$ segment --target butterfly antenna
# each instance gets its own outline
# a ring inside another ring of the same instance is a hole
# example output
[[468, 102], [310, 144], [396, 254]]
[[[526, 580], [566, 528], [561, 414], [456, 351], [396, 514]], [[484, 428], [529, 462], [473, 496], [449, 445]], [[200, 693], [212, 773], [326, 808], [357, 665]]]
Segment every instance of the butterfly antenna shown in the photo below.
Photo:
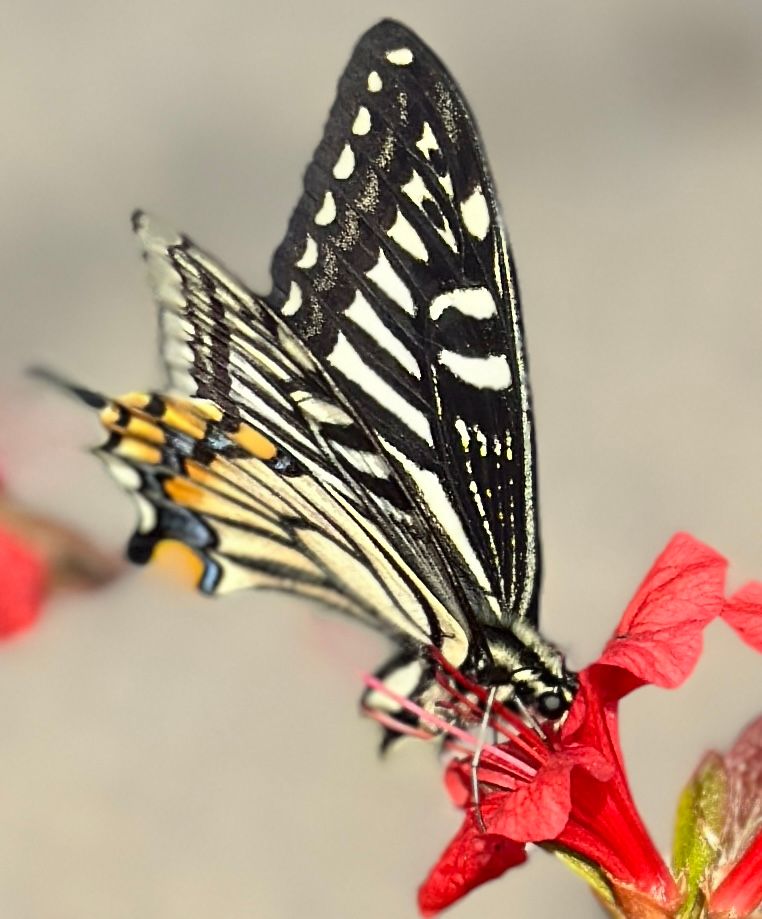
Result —
[[81, 386], [64, 377], [56, 372], [44, 367], [30, 367], [27, 372], [31, 377], [38, 379], [63, 391], [92, 408], [99, 410], [105, 408], [108, 404], [108, 400], [101, 394]]
[[485, 744], [487, 731], [495, 698], [497, 687], [493, 686], [489, 691], [477, 739], [477, 743], [471, 761], [471, 780], [472, 796], [475, 806], [476, 823], [481, 833], [485, 833], [486, 829], [480, 807], [480, 796], [478, 784], [478, 769]]

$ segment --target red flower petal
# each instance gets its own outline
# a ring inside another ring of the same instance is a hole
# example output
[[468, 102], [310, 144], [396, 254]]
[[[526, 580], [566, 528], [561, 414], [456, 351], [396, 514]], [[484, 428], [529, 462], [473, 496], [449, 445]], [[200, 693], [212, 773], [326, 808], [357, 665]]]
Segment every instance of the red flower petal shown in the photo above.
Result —
[[632, 799], [623, 766], [617, 728], [619, 691], [633, 675], [617, 668], [595, 664], [579, 673], [580, 688], [569, 716], [562, 730], [562, 743], [567, 751], [574, 742], [595, 751], [602, 766], [596, 768], [594, 760], [572, 773], [570, 793], [572, 804], [569, 820], [555, 839], [559, 844], [598, 865], [614, 880], [633, 885], [664, 903], [673, 901], [677, 894], [669, 870], [652, 842]]
[[570, 788], [571, 784], [571, 766], [557, 758], [542, 768], [533, 782], [519, 787], [514, 791], [493, 795], [482, 805], [482, 815], [488, 830], [510, 838], [528, 841], [538, 841], [556, 838], [567, 822], [571, 808]]
[[484, 821], [488, 830], [519, 841], [532, 842], [555, 839], [568, 821], [572, 806], [570, 794], [572, 769], [582, 768], [598, 781], [608, 780], [612, 776], [613, 768], [598, 751], [588, 747], [568, 747], [564, 752], [551, 755], [547, 763], [540, 768], [534, 780], [504, 794], [492, 794], [481, 808]]
[[470, 781], [470, 763], [465, 760], [451, 760], [447, 765], [444, 778], [446, 789], [454, 805], [463, 809], [467, 807], [471, 800], [472, 792]]
[[460, 830], [443, 853], [419, 890], [419, 907], [423, 916], [432, 916], [458, 900], [474, 888], [501, 875], [507, 870], [523, 863], [527, 859], [524, 846], [502, 836], [481, 833], [477, 826], [473, 813], [468, 813]]
[[762, 831], [760, 831], [739, 860], [711, 896], [709, 904], [711, 916], [724, 915], [735, 917], [745, 917], [762, 904]]
[[762, 653], [762, 582], [749, 582], [727, 600], [722, 615], [725, 620], [739, 635], [743, 640], [758, 652]]
[[727, 561], [717, 552], [687, 534], [677, 534], [657, 559], [628, 606], [616, 631], [596, 664], [621, 668], [636, 679], [624, 680], [620, 688], [627, 692], [642, 683], [651, 683], [667, 688], [673, 688], [683, 682], [694, 668], [702, 648], [702, 633], [707, 624], [722, 613], [724, 604], [723, 587]]
[[38, 617], [45, 592], [47, 577], [46, 567], [40, 556], [4, 530], [0, 530], [0, 638], [6, 638], [29, 627]]

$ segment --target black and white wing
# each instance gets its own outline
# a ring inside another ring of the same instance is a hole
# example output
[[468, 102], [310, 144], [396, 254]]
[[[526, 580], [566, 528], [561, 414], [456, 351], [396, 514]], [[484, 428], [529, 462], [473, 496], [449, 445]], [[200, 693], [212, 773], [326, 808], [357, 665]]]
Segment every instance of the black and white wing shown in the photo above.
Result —
[[412, 503], [424, 526], [425, 566], [457, 581], [456, 593], [465, 598], [468, 617], [485, 626], [536, 620], [540, 565], [532, 421], [516, 281], [492, 183], [472, 115], [450, 75], [433, 53], [404, 26], [386, 20], [370, 30], [359, 42], [344, 73], [323, 137], [305, 176], [304, 192], [273, 261], [270, 303], [325, 372]]
[[[436, 646], [456, 665], [466, 657], [469, 639], [448, 586], [434, 577], [423, 581], [406, 557], [407, 542], [413, 540], [415, 521], [407, 499], [352, 417], [344, 410], [318, 366], [276, 315], [210, 256], [185, 237], [163, 228], [140, 212], [133, 218], [159, 306], [164, 355], [173, 394], [135, 393], [112, 400], [69, 386], [101, 411], [101, 420], [111, 436], [97, 451], [117, 479], [136, 495], [141, 519], [127, 551], [131, 559], [142, 564], [177, 543], [191, 550], [198, 588], [214, 595], [244, 588], [280, 589], [321, 600], [415, 647]], [[397, 533], [389, 521], [407, 519], [409, 530]], [[363, 485], [369, 477], [374, 491]]]

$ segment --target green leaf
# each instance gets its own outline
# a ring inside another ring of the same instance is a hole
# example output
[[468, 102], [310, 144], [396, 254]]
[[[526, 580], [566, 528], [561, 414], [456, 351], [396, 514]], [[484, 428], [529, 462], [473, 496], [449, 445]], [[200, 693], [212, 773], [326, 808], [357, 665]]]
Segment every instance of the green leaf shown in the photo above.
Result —
[[685, 894], [684, 904], [679, 914], [679, 919], [686, 919], [694, 915], [703, 897], [701, 886], [719, 858], [728, 803], [728, 777], [723, 759], [718, 753], [710, 752], [703, 760], [682, 793], [678, 803], [673, 844], [672, 866], [674, 874]]
[[599, 867], [564, 848], [548, 845], [543, 847], [551, 851], [589, 884], [601, 902], [613, 916], [620, 916], [614, 896], [604, 873]]

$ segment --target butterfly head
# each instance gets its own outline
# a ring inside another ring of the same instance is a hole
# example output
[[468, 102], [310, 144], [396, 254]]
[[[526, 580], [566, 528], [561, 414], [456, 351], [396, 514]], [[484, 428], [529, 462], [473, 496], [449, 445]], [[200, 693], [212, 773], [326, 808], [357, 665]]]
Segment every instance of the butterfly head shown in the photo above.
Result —
[[498, 700], [510, 706], [527, 708], [539, 720], [559, 722], [568, 711], [575, 697], [578, 686], [576, 674], [569, 670], [560, 651], [538, 635], [534, 629], [522, 623], [515, 623], [508, 629], [485, 629], [487, 649], [475, 664], [475, 675], [481, 686], [498, 687]]

